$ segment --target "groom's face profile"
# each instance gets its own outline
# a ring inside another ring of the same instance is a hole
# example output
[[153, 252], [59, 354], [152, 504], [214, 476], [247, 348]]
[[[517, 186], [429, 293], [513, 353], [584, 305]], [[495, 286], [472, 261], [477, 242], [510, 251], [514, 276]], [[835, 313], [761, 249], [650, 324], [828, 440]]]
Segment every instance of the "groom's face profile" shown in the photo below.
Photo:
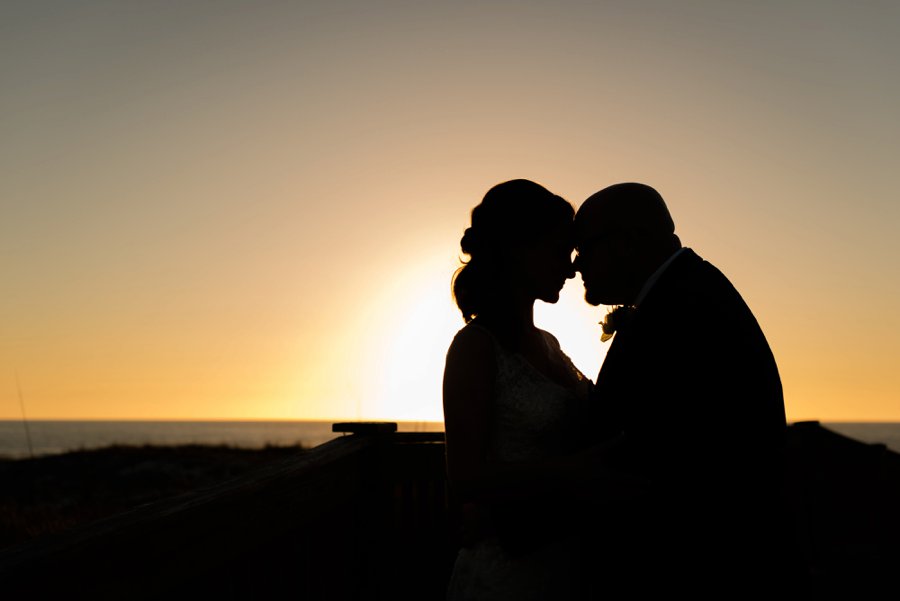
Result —
[[624, 242], [622, 232], [606, 231], [590, 228], [579, 228], [576, 250], [575, 268], [581, 275], [585, 291], [585, 301], [592, 305], [611, 305], [624, 303], [622, 290], [624, 258], [621, 248]]
[[607, 305], [620, 304], [618, 291], [622, 265], [618, 251], [623, 242], [622, 235], [607, 218], [603, 203], [591, 196], [578, 210], [575, 220], [576, 251], [575, 268], [581, 275], [585, 291], [585, 301], [592, 305]]

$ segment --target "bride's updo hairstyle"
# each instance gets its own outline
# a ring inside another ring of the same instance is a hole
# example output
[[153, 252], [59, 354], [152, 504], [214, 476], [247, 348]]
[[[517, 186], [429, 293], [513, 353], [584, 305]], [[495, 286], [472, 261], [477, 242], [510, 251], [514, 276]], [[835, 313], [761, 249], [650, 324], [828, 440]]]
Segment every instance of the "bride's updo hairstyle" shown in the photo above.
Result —
[[505, 277], [502, 256], [504, 249], [530, 244], [537, 241], [562, 223], [571, 222], [574, 217], [574, 208], [567, 201], [534, 182], [522, 178], [498, 184], [488, 191], [480, 204], [473, 209], [471, 215], [471, 226], [466, 229], [460, 243], [462, 252], [470, 257], [454, 275], [452, 286], [454, 298], [467, 324], [503, 294], [508, 284]]

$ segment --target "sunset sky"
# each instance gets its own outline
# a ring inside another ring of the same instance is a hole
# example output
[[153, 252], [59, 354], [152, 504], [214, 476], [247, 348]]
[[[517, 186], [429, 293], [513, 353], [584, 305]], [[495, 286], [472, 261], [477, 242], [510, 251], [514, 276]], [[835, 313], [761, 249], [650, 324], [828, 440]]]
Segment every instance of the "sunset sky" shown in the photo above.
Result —
[[[449, 285], [470, 211], [491, 185], [513, 178], [532, 178], [577, 205], [600, 188], [623, 180], [650, 183], [666, 198], [682, 241], [719, 267], [739, 289], [762, 325], [779, 364], [789, 420], [900, 422], [900, 2], [811, 1], [555, 2], [125, 1], [3, 1], [0, 16], [0, 419], [21, 418], [19, 391], [28, 417], [77, 419], [441, 419], [440, 381], [446, 347], [463, 322], [451, 302]], [[579, 279], [569, 282], [558, 305], [537, 307], [538, 322], [554, 333], [583, 372], [594, 378], [605, 354], [598, 324], [606, 309], [585, 306]]]

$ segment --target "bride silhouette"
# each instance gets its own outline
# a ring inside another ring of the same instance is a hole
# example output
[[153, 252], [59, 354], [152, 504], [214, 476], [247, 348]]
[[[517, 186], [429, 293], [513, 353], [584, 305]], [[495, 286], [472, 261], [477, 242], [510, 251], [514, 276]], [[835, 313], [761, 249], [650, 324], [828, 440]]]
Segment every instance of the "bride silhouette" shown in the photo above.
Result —
[[472, 211], [471, 223], [461, 240], [461, 250], [471, 258], [454, 276], [453, 295], [466, 323], [455, 337], [448, 351], [443, 386], [448, 476], [453, 495], [462, 508], [463, 542], [453, 572], [447, 599], [562, 599], [578, 597], [579, 543], [574, 529], [566, 526], [567, 512], [562, 502], [578, 487], [581, 473], [572, 458], [582, 437], [578, 429], [588, 414], [586, 405], [591, 383], [564, 354], [553, 335], [534, 326], [533, 309], [536, 299], [555, 304], [567, 279], [575, 276], [572, 262], [574, 209], [567, 201], [529, 180], [512, 180], [493, 187]]

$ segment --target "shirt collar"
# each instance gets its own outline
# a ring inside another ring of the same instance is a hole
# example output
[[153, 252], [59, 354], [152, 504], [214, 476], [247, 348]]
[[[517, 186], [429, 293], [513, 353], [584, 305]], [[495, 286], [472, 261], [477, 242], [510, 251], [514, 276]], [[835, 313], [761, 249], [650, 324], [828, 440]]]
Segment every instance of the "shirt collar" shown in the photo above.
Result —
[[682, 252], [686, 250], [686, 247], [682, 247], [675, 251], [647, 280], [636, 298], [634, 304], [635, 307], [639, 306], [656, 282], [670, 265]]

